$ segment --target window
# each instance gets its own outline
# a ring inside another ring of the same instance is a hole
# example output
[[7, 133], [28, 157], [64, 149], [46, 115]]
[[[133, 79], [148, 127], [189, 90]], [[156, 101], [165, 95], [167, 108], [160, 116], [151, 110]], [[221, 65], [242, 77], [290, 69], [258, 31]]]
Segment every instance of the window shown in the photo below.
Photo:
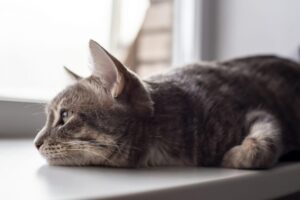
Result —
[[88, 64], [87, 45], [90, 38], [94, 39], [118, 57], [122, 57], [125, 51], [135, 38], [143, 21], [145, 13], [149, 4], [148, 0], [115, 0], [111, 1], [101, 0], [80, 0], [76, 1], [66, 0], [38, 1], [40, 0], [0, 0], [0, 23], [1, 27], [0, 36], [0, 69], [1, 73], [0, 80], [0, 97], [5, 98], [14, 98], [44, 100], [48, 100], [64, 87], [69, 82], [61, 66], [65, 65], [80, 74], [85, 75], [89, 74]]
[[94, 39], [134, 71], [144, 77], [162, 71], [170, 66], [172, 61], [173, 35], [173, 20], [174, 16], [173, 9], [173, 0], [78, 0], [74, 1], [66, 0], [41, 1], [37, 0], [0, 0], [0, 23], [1, 27], [0, 36], [0, 137], [33, 137], [45, 122], [45, 117], [42, 103], [48, 101], [71, 82], [63, 69], [63, 64], [82, 76], [88, 76], [90, 72], [88, 65], [88, 39]]

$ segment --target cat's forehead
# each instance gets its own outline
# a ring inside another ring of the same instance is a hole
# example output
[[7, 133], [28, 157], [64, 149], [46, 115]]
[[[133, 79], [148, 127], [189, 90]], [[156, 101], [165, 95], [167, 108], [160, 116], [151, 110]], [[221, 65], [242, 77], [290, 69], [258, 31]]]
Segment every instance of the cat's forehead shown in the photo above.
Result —
[[105, 92], [99, 92], [102, 88], [97, 88], [98, 92], [95, 91], [93, 87], [86, 81], [82, 81], [68, 87], [61, 92], [49, 103], [48, 107], [52, 109], [56, 110], [62, 107], [69, 107], [69, 108], [81, 106], [81, 107], [86, 106], [84, 107], [91, 106], [95, 106], [108, 105], [109, 100], [110, 101]]

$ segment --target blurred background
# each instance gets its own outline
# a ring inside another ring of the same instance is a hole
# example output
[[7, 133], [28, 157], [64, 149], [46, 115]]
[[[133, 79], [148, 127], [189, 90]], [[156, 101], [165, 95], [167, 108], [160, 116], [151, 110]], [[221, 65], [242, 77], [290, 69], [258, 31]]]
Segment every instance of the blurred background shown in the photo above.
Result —
[[0, 98], [13, 98], [47, 101], [67, 85], [69, 81], [61, 66], [65, 65], [80, 75], [86, 76], [90, 74], [88, 66], [88, 42], [91, 37], [108, 50], [126, 65], [143, 77], [162, 72], [171, 67], [202, 60], [222, 60], [244, 55], [257, 54], [277, 54], [297, 60], [299, 59], [300, 33], [299, 21], [300, 17], [300, 2], [296, 0], [285, 1], [281, 0], [225, 0], [94, 0], [53, 0], [49, 1], [33, 0], [0, 0]]

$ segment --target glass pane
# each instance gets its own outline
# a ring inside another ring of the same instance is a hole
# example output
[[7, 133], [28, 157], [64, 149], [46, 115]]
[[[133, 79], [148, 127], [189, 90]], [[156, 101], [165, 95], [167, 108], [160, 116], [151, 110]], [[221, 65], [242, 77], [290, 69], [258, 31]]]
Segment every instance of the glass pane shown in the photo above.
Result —
[[31, 0], [0, 0], [0, 88], [0, 99], [7, 98], [49, 100], [71, 82], [63, 69], [64, 65], [83, 76], [87, 76], [91, 73], [88, 67], [88, 41], [92, 38], [98, 42], [133, 70], [142, 75], [149, 75], [155, 72], [159, 72], [170, 64], [171, 55], [172, 11], [172, 0], [159, 1], [155, 0], [78, 0], [74, 1], [68, 0], [53, 0], [49, 1]]

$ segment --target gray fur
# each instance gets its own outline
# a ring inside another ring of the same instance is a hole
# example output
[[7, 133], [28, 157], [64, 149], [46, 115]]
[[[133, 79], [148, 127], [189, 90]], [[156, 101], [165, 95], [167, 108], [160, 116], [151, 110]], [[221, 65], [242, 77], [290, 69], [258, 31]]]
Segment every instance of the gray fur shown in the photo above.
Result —
[[[35, 143], [42, 155], [47, 159], [50, 164], [59, 165], [103, 165], [117, 167], [140, 167], [169, 165], [212, 166], [219, 166], [237, 168], [267, 168], [273, 166], [281, 156], [300, 147], [300, 130], [298, 126], [300, 119], [300, 65], [289, 60], [273, 56], [256, 56], [221, 62], [192, 64], [142, 81], [112, 56], [105, 51], [112, 60], [117, 70], [123, 76], [125, 83], [119, 96], [114, 97], [101, 81], [101, 77], [94, 74], [90, 77], [81, 79], [73, 85], [67, 88], [51, 101], [47, 108], [48, 118], [45, 126], [36, 138]], [[60, 113], [62, 109], [68, 111], [70, 116], [67, 122], [61, 125]]]

